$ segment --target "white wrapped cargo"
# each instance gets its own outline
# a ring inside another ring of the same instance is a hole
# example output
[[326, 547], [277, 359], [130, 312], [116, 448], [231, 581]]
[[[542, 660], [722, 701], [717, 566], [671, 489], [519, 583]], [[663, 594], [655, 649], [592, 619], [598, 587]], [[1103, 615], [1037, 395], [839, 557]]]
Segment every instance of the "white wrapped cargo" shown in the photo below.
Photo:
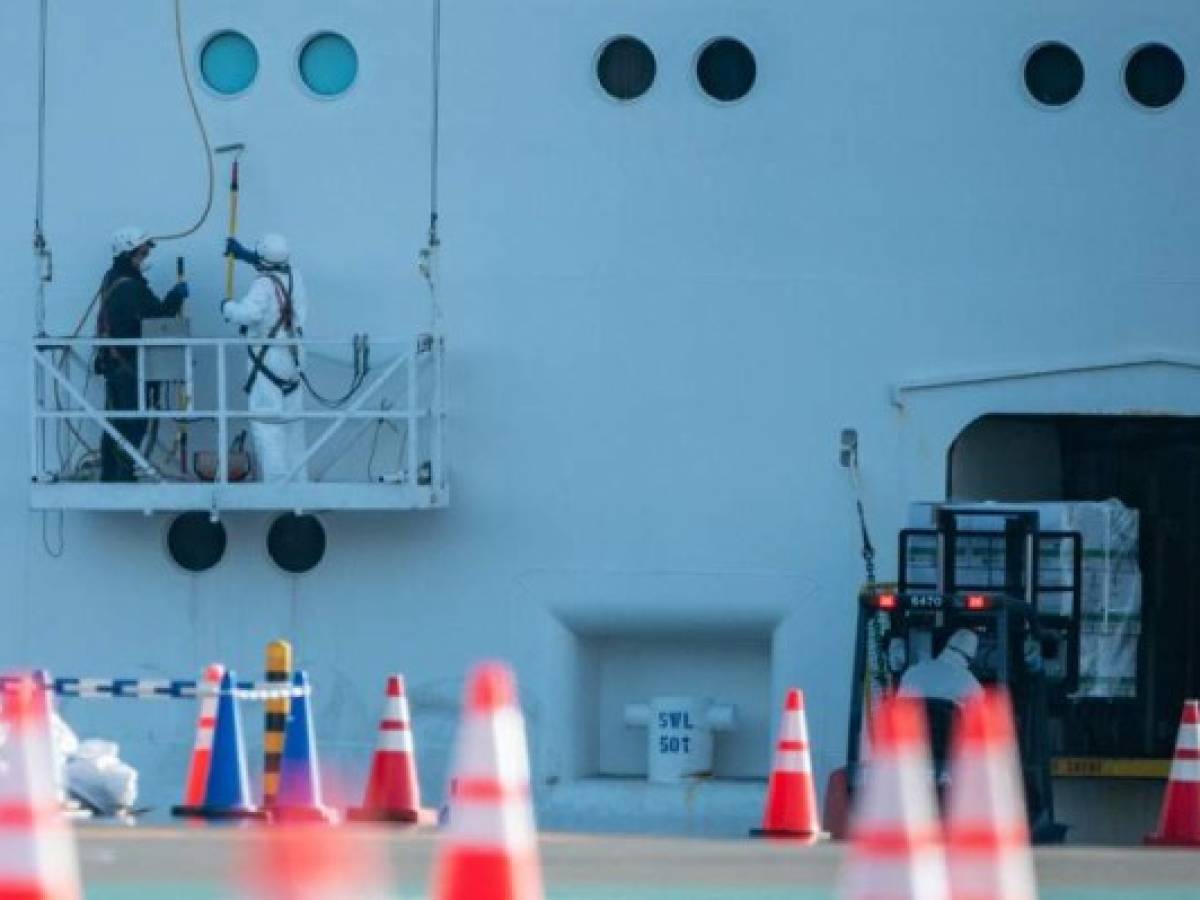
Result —
[[[1142, 584], [1138, 556], [1138, 512], [1113, 499], [1104, 501], [1019, 503], [991, 502], [950, 504], [957, 510], [988, 509], [1037, 510], [1042, 531], [1078, 531], [1082, 538], [1080, 681], [1077, 697], [1127, 698], [1136, 696], [1137, 650], [1141, 625]], [[1003, 586], [1005, 576], [1002, 549], [964, 542], [957, 552], [959, 577], [981, 585]], [[1068, 584], [1072, 575], [1069, 546], [1043, 546], [1039, 557], [1040, 583], [1046, 587]], [[935, 582], [936, 574], [932, 545], [914, 546], [908, 557], [908, 580]], [[912, 503], [909, 510], [909, 527], [934, 528], [937, 503]], [[1037, 598], [1042, 611], [1066, 613], [1069, 595], [1046, 592]], [[1000, 530], [995, 518], [960, 517], [960, 527], [966, 530]]]

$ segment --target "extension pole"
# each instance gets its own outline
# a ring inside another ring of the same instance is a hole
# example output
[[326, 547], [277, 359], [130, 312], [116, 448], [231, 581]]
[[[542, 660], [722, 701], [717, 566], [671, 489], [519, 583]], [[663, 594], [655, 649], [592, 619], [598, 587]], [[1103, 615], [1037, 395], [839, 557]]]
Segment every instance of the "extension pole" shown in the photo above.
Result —
[[[264, 747], [263, 808], [270, 808], [274, 806], [278, 792], [287, 720], [290, 709], [290, 699], [286, 697], [267, 700], [264, 705]], [[268, 644], [266, 650], [266, 682], [290, 684], [292, 678], [293, 652], [290, 643], [284, 640], [275, 640]]]
[[[238, 216], [239, 180], [239, 162], [236, 156], [232, 163], [231, 174], [229, 209], [229, 235], [231, 239], [236, 237]], [[235, 259], [231, 252], [226, 258], [226, 279], [225, 300], [233, 300]]]

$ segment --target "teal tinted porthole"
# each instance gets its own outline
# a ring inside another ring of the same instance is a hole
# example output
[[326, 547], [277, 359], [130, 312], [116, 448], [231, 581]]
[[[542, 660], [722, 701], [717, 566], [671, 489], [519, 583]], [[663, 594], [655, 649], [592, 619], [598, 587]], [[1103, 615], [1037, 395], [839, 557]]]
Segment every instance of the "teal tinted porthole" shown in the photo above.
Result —
[[300, 75], [307, 88], [320, 97], [334, 97], [347, 91], [356, 79], [358, 71], [358, 57], [353, 45], [345, 38], [335, 33], [323, 33], [310, 38], [301, 49], [298, 63]]
[[217, 93], [228, 96], [239, 94], [246, 90], [256, 78], [259, 66], [258, 53], [253, 43], [241, 33], [225, 30], [214, 35], [205, 42], [200, 57], [200, 69], [205, 84]]

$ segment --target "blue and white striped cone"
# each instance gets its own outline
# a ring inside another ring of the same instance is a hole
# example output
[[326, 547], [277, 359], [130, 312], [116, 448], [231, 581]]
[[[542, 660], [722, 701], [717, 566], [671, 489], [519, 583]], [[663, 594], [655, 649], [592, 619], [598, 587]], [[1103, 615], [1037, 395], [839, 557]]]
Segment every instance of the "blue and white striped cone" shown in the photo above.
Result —
[[337, 814], [323, 804], [314, 727], [310, 711], [308, 677], [305, 671], [295, 671], [292, 682], [297, 691], [292, 699], [285, 737], [278, 792], [270, 813], [272, 821], [289, 822], [334, 822], [338, 820]]
[[230, 671], [226, 671], [221, 681], [213, 743], [213, 750], [204, 804], [197, 812], [200, 817], [216, 819], [262, 818], [265, 814], [253, 804], [251, 798], [240, 716], [235, 695], [236, 676]]

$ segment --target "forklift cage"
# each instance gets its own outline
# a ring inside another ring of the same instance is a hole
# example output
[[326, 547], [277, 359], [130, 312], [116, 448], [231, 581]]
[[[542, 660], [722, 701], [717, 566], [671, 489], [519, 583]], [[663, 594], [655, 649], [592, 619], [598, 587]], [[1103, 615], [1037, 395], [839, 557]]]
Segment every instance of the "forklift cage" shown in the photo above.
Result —
[[[1078, 532], [1039, 531], [1037, 511], [1004, 509], [962, 509], [939, 507], [935, 529], [909, 528], [899, 534], [898, 579], [895, 590], [869, 585], [859, 594], [850, 714], [846, 752], [847, 785], [852, 792], [857, 783], [864, 713], [877, 689], [874, 670], [883, 647], [868, 645], [882, 637], [873, 628], [883, 615], [931, 622], [930, 630], [944, 628], [948, 622], [985, 624], [995, 632], [996, 648], [993, 673], [995, 683], [1011, 684], [1012, 638], [1023, 621], [1028, 625], [1029, 635], [1045, 648], [1047, 639], [1064, 642], [1064, 667], [1055, 681], [1056, 694], [1065, 695], [1077, 689], [1079, 674], [1079, 627], [1082, 598], [1082, 538]], [[1053, 805], [1049, 779], [1049, 749], [1033, 746], [1031, 768], [1047, 802], [1049, 821], [1053, 822]], [[1044, 581], [1039, 558], [1062, 553], [1064, 546], [1069, 554], [1067, 571], [1058, 566], [1051, 581]], [[960, 518], [1002, 519], [1003, 530], [959, 529]], [[935, 563], [918, 567], [912, 564], [912, 548], [921, 541], [934, 548]], [[972, 570], [996, 575], [996, 560], [1002, 560], [1002, 579], [971, 576]], [[1049, 611], [1047, 600], [1065, 594], [1068, 600]], [[993, 565], [978, 565], [979, 554]]]

